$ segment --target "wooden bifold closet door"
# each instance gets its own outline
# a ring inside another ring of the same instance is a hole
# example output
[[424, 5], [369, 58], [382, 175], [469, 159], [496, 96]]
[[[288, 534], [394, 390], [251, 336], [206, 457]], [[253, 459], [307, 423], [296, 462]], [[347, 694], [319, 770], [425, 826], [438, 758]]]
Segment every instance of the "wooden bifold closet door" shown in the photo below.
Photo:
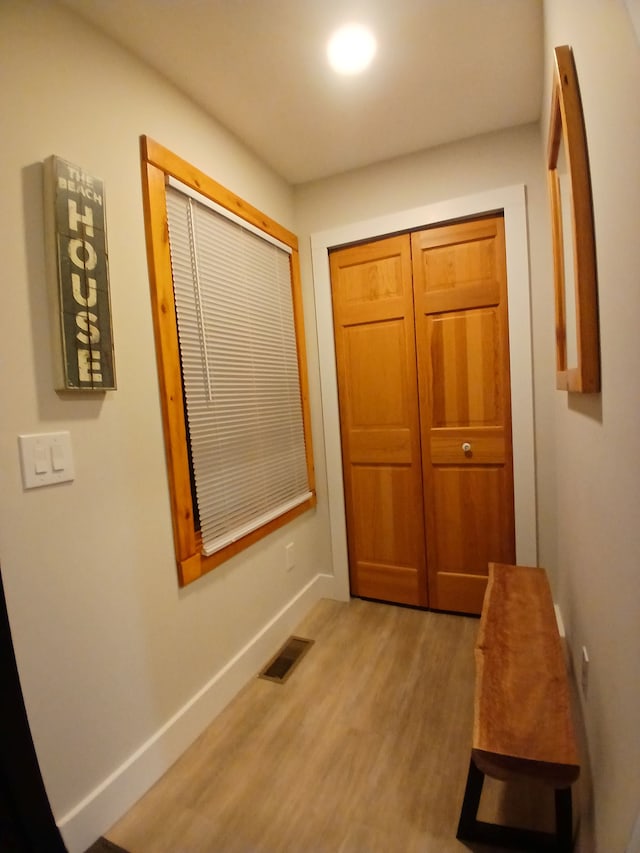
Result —
[[430, 228], [333, 251], [330, 256], [351, 585], [353, 595], [459, 612], [480, 613], [489, 561], [514, 563], [515, 555], [507, 303], [503, 217], [493, 217]]

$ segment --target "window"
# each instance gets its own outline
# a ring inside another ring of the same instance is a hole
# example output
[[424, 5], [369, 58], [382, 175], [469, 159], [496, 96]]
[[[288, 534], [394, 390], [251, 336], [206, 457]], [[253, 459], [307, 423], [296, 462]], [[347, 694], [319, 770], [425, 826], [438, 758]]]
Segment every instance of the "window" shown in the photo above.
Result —
[[176, 553], [181, 584], [189, 583], [315, 504], [297, 241], [294, 235], [149, 138], [141, 138], [148, 257]]

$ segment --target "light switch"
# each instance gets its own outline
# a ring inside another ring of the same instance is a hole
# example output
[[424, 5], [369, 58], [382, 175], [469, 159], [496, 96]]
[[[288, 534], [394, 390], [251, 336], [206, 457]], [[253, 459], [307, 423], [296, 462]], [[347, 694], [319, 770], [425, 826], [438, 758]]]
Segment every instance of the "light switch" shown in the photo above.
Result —
[[64, 470], [66, 461], [63, 443], [62, 443], [58, 437], [54, 437], [52, 440], [50, 451], [52, 467], [53, 471], [59, 472]]
[[34, 458], [34, 468], [36, 474], [45, 474], [50, 470], [49, 457], [49, 449], [45, 442], [41, 439], [38, 439], [34, 444], [33, 450]]
[[28, 489], [73, 480], [75, 475], [70, 435], [68, 431], [44, 434], [18, 435], [24, 488]]

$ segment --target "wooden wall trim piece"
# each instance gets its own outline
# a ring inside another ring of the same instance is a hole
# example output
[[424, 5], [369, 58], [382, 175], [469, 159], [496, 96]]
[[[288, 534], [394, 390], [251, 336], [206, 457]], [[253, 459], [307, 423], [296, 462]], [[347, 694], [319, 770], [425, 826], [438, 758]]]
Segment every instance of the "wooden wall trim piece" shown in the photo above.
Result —
[[159, 382], [160, 383], [166, 457], [169, 475], [173, 530], [178, 564], [193, 558], [197, 553], [193, 516], [193, 505], [190, 485], [186, 427], [184, 413], [176, 314], [173, 290], [166, 207], [164, 172], [157, 166], [143, 161], [143, 194], [148, 263]]
[[160, 169], [165, 173], [192, 187], [252, 224], [266, 232], [271, 234], [293, 249], [298, 249], [298, 239], [294, 234], [214, 180], [189, 163], [147, 136], [142, 136], [141, 141], [141, 152], [144, 160]]
[[[555, 48], [555, 66], [548, 140], [548, 182], [551, 211], [556, 320], [557, 389], [591, 394], [600, 391], [600, 368], [596, 249], [591, 184], [585, 124], [575, 62], [571, 48], [565, 45]], [[566, 300], [569, 289], [575, 290], [575, 341], [578, 363], [569, 363], [567, 333], [569, 317]], [[561, 148], [564, 152], [571, 191], [562, 193], [558, 167]], [[570, 229], [562, 227], [570, 218]], [[563, 204], [570, 214], [563, 214]], [[573, 276], [569, 276], [571, 263], [573, 267]], [[572, 257], [570, 264], [564, 261]]]
[[[173, 531], [180, 586], [188, 584], [273, 531], [283, 526], [316, 504], [302, 298], [297, 237], [292, 233], [184, 160], [148, 137], [142, 136], [140, 140], [144, 214], [150, 287], [169, 485]], [[166, 201], [166, 175], [171, 176], [206, 196], [253, 225], [273, 236], [292, 249], [291, 260], [291, 284], [303, 413], [306, 459], [311, 496], [307, 500], [265, 525], [207, 557], [203, 555], [200, 532], [196, 530], [190, 471], [176, 312], [173, 290]]]

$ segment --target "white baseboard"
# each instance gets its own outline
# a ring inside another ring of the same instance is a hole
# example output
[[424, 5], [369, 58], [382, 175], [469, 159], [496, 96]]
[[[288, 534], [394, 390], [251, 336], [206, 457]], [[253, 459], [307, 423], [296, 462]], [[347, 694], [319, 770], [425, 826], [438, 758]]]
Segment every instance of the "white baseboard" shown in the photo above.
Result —
[[254, 677], [264, 663], [304, 617], [315, 603], [322, 598], [340, 598], [334, 594], [335, 578], [331, 575], [319, 574], [290, 601], [199, 691], [107, 778], [69, 812], [57, 821], [69, 853], [82, 853], [139, 799], [177, 759], [205, 728], [226, 706], [249, 680]]

